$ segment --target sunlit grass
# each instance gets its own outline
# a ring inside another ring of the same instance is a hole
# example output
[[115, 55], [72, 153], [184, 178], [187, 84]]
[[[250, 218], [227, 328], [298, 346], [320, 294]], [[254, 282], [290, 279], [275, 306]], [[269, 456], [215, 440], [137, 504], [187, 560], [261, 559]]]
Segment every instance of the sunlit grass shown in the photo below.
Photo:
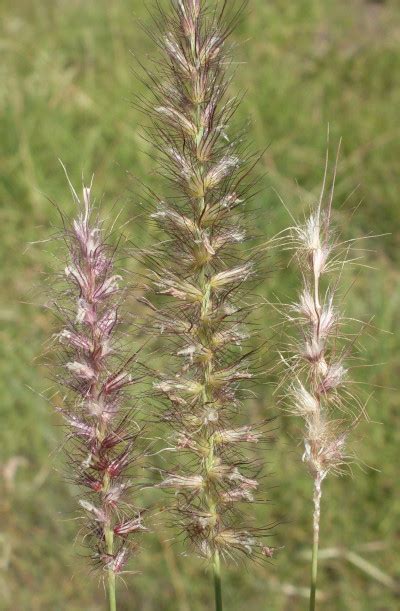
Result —
[[[47, 313], [29, 302], [40, 302], [41, 271], [51, 269], [53, 246], [45, 243], [26, 248], [28, 241], [47, 240], [59, 218], [51, 198], [67, 212], [73, 208], [57, 158], [61, 156], [76, 184], [82, 175], [96, 174], [96, 192], [107, 210], [125, 208], [125, 218], [136, 217], [139, 211], [134, 177], [154, 181], [148, 145], [139, 139], [139, 118], [130, 101], [141, 86], [130, 71], [134, 61], [130, 49], [144, 61], [151, 48], [134, 15], [148, 19], [141, 2], [122, 0], [2, 2], [0, 89], [1, 176], [0, 183], [1, 268], [0, 343], [2, 438], [0, 453], [4, 474], [1, 500], [0, 583], [7, 609], [100, 609], [103, 595], [93, 578], [93, 595], [85, 585], [87, 574], [70, 543], [75, 529], [73, 491], [50, 466], [60, 460], [53, 453], [62, 436], [40, 394], [48, 385], [42, 365], [35, 361], [51, 328]], [[259, 171], [265, 190], [254, 203], [260, 230], [270, 236], [291, 222], [273, 189], [277, 189], [292, 212], [299, 215], [315, 194], [321, 179], [328, 121], [333, 142], [344, 137], [337, 190], [338, 221], [346, 237], [390, 232], [390, 236], [377, 238], [364, 245], [377, 251], [366, 254], [366, 263], [378, 269], [355, 269], [347, 284], [353, 283], [350, 314], [368, 321], [373, 313], [375, 327], [394, 333], [366, 333], [365, 360], [378, 366], [357, 371], [357, 380], [370, 383], [369, 415], [374, 424], [360, 426], [356, 450], [365, 468], [354, 467], [354, 477], [328, 482], [322, 529], [324, 544], [357, 550], [360, 542], [381, 541], [385, 547], [365, 557], [392, 576], [400, 572], [393, 541], [400, 511], [400, 501], [395, 492], [400, 431], [397, 400], [399, 340], [400, 305], [399, 276], [399, 175], [400, 143], [398, 121], [400, 90], [395, 79], [400, 70], [398, 21], [400, 12], [397, 2], [340, 1], [333, 3], [254, 0], [239, 32], [237, 87], [247, 91], [239, 118], [248, 118], [255, 147], [266, 148]], [[286, 522], [277, 530], [276, 545], [284, 547], [269, 571], [231, 571], [227, 578], [227, 607], [261, 609], [268, 599], [271, 609], [303, 608], [300, 588], [308, 583], [308, 563], [300, 558], [309, 538], [309, 481], [296, 455], [298, 432], [291, 421], [282, 418], [276, 440], [267, 456], [272, 476], [267, 479], [270, 519]], [[122, 601], [137, 600], [136, 609], [205, 609], [209, 601], [201, 564], [181, 558], [179, 545], [169, 549], [156, 534], [139, 559], [138, 568], [143, 574], [129, 581], [129, 592], [121, 588]], [[358, 610], [395, 607], [394, 593], [355, 567], [340, 560], [321, 561], [321, 590], [326, 598], [324, 608]], [[271, 260], [265, 268], [278, 267], [258, 289], [271, 300], [276, 292], [282, 300], [294, 299], [291, 273]], [[269, 384], [260, 386], [253, 414], [276, 414]], [[133, 242], [146, 241], [143, 218], [129, 225]], [[271, 313], [263, 313], [266, 335], [271, 335]], [[357, 190], [342, 209], [341, 204], [357, 186]]]

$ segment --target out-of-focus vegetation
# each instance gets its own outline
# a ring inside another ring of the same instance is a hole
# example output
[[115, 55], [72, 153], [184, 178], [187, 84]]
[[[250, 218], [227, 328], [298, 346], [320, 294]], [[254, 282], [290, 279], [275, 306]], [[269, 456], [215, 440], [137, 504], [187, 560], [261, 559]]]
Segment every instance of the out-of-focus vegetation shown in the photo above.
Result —
[[[95, 172], [95, 189], [106, 210], [124, 208], [124, 217], [134, 219], [125, 231], [137, 245], [147, 242], [149, 237], [128, 172], [151, 185], [155, 177], [149, 146], [139, 138], [140, 118], [129, 101], [143, 87], [131, 72], [130, 48], [145, 62], [151, 46], [137, 21], [149, 19], [141, 0], [43, 0], [36, 2], [3, 0], [1, 6], [0, 127], [1, 139], [0, 218], [1, 236], [0, 375], [1, 385], [0, 608], [6, 610], [95, 610], [103, 608], [103, 588], [78, 557], [72, 543], [77, 529], [74, 491], [52, 467], [63, 434], [48, 404], [39, 395], [46, 390], [45, 373], [37, 358], [53, 326], [45, 310], [29, 304], [36, 300], [42, 272], [52, 269], [52, 243], [26, 247], [29, 242], [48, 239], [59, 219], [52, 199], [68, 213], [73, 209], [57, 158], [62, 157], [75, 183]], [[321, 180], [328, 122], [333, 143], [344, 137], [335, 199], [337, 224], [346, 239], [368, 234], [391, 234], [366, 241], [365, 268], [356, 268], [347, 276], [349, 315], [369, 321], [380, 331], [365, 331], [363, 361], [377, 366], [353, 370], [352, 378], [365, 389], [371, 423], [362, 423], [355, 434], [357, 458], [352, 476], [326, 482], [322, 523], [322, 547], [353, 552], [387, 575], [368, 572], [341, 556], [320, 561], [321, 609], [361, 611], [398, 609], [399, 602], [391, 580], [400, 577], [400, 560], [396, 543], [400, 513], [400, 498], [397, 487], [400, 438], [399, 380], [400, 306], [399, 110], [400, 106], [400, 4], [396, 1], [253, 0], [236, 36], [238, 66], [235, 88], [247, 91], [238, 115], [251, 118], [249, 133], [255, 148], [264, 149], [260, 170], [263, 191], [253, 204], [258, 226], [269, 237], [291, 222], [275, 191], [298, 216], [316, 194]], [[259, 509], [260, 519], [281, 522], [274, 542], [283, 549], [269, 567], [232, 568], [224, 574], [226, 606], [233, 611], [245, 609], [288, 610], [307, 608], [302, 588], [307, 587], [309, 566], [303, 555], [309, 549], [311, 483], [300, 460], [297, 423], [278, 414], [279, 429], [267, 455], [271, 475], [265, 481], [271, 503]], [[182, 558], [180, 544], [171, 546], [165, 533], [156, 533], [144, 540], [144, 549], [137, 562], [138, 573], [120, 586], [121, 609], [196, 611], [210, 607], [209, 578], [198, 560]], [[294, 296], [293, 275], [272, 259], [265, 262], [267, 272], [258, 292], [271, 300], [290, 301]], [[259, 384], [258, 399], [250, 402], [251, 417], [278, 415], [270, 384]], [[265, 335], [272, 336], [274, 316], [266, 309], [264, 315]]]

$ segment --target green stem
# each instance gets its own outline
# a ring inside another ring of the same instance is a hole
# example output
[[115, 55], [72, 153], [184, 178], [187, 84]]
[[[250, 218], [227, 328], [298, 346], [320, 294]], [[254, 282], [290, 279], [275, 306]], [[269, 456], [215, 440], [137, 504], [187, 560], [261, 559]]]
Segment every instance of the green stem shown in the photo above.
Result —
[[214, 580], [215, 602], [215, 611], [223, 611], [222, 598], [221, 575], [220, 568], [220, 562], [219, 551], [215, 551], [213, 559], [213, 572]]
[[[109, 606], [109, 611], [117, 611], [116, 598], [116, 579], [114, 570], [110, 569], [108, 571], [108, 584]], [[114, 534], [111, 526], [110, 519], [106, 523], [104, 530], [104, 534], [107, 552], [110, 556], [114, 556]], [[109, 475], [105, 473], [103, 480], [103, 489], [106, 493], [108, 491], [110, 486], [110, 482]]]
[[116, 599], [116, 582], [115, 575], [114, 571], [110, 570], [108, 572], [108, 583], [109, 605], [109, 610], [111, 611], [115, 611], [117, 610]]
[[315, 476], [314, 485], [314, 497], [313, 532], [312, 564], [311, 569], [310, 605], [309, 608], [310, 611], [315, 611], [316, 596], [317, 584], [318, 562], [319, 535], [320, 523], [320, 510], [322, 491], [321, 487], [322, 481], [320, 474]]
[[312, 555], [311, 585], [310, 592], [310, 605], [309, 607], [310, 611], [315, 611], [316, 592], [317, 582], [318, 558], [318, 545], [319, 547], [318, 534], [314, 533]]
[[[208, 323], [202, 322], [207, 319], [211, 303], [211, 288], [207, 280], [206, 265], [205, 263], [199, 271], [199, 276], [198, 280], [203, 294], [200, 319], [201, 331], [198, 338], [206, 348], [209, 344], [209, 332]], [[221, 581], [220, 558], [218, 550], [213, 553], [212, 562], [215, 598], [215, 611], [222, 611], [222, 594]], [[204, 387], [202, 400], [205, 407], [209, 402], [209, 379], [212, 373], [213, 365], [212, 360], [204, 364], [203, 372], [204, 374], [203, 381]], [[194, 140], [197, 148], [200, 144], [203, 136], [204, 130], [201, 124], [201, 104], [197, 103], [194, 120], [197, 128]], [[214, 517], [214, 528], [217, 521], [217, 515], [216, 504], [212, 492], [208, 486], [205, 496], [205, 500], [208, 505], [210, 514]], [[214, 448], [213, 441], [207, 438], [207, 443], [210, 443], [207, 457], [205, 459], [205, 466], [207, 473], [213, 467], [214, 459]], [[204, 193], [199, 199], [198, 217], [201, 218], [204, 212], [206, 204], [205, 198], [206, 194]], [[190, 42], [193, 59], [196, 59], [196, 51], [195, 36], [192, 36]], [[199, 161], [199, 167], [200, 175], [203, 179], [204, 169], [204, 165]]]

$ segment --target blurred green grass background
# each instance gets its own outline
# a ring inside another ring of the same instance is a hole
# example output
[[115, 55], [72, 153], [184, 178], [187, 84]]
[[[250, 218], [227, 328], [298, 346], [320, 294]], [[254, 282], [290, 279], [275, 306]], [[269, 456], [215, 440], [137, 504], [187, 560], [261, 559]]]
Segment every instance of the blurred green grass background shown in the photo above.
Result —
[[[75, 184], [95, 172], [95, 190], [106, 210], [123, 208], [127, 219], [139, 213], [128, 172], [152, 184], [154, 172], [146, 144], [139, 137], [140, 118], [130, 102], [141, 87], [133, 75], [131, 49], [145, 62], [151, 47], [136, 18], [148, 19], [143, 2], [136, 0], [4, 0], [1, 4], [0, 177], [1, 277], [0, 334], [1, 433], [0, 610], [102, 610], [103, 592], [96, 577], [89, 574], [72, 543], [77, 529], [74, 491], [52, 467], [63, 435], [40, 393], [46, 389], [45, 370], [36, 360], [52, 327], [47, 312], [31, 304], [33, 286], [41, 285], [41, 272], [51, 270], [53, 245], [26, 246], [29, 242], [48, 239], [58, 218], [50, 198], [68, 212], [73, 209], [57, 158], [62, 157]], [[364, 268], [350, 272], [345, 282], [352, 285], [348, 314], [368, 321], [374, 314], [374, 325], [385, 332], [365, 333], [363, 358], [376, 367], [355, 370], [353, 377], [373, 395], [367, 404], [371, 423], [362, 424], [355, 435], [360, 468], [354, 465], [353, 476], [326, 482], [322, 523], [322, 547], [354, 552], [392, 579], [400, 578], [399, 538], [400, 500], [397, 484], [400, 440], [399, 400], [400, 243], [399, 172], [400, 148], [399, 110], [400, 106], [400, 4], [394, 1], [250, 0], [249, 10], [236, 34], [238, 67], [235, 88], [246, 91], [239, 118], [251, 117], [249, 134], [255, 148], [266, 149], [261, 165], [263, 191], [254, 203], [258, 227], [269, 237], [291, 222], [274, 189], [298, 216], [319, 190], [329, 121], [332, 143], [344, 137], [335, 201], [339, 226], [345, 237], [391, 233], [368, 242]], [[226, 605], [230, 610], [294, 610], [308, 608], [301, 589], [307, 587], [309, 567], [302, 554], [309, 548], [311, 484], [300, 460], [297, 423], [278, 415], [279, 430], [267, 456], [271, 475], [266, 481], [272, 503], [259, 509], [260, 519], [285, 522], [276, 529], [275, 545], [283, 548], [270, 567], [229, 568], [224, 574]], [[137, 561], [139, 574], [120, 586], [121, 609], [193, 611], [210, 608], [209, 578], [198, 560], [183, 558], [181, 546], [165, 543], [166, 535], [156, 533], [144, 541], [144, 549]], [[393, 589], [342, 557], [320, 561], [321, 609], [361, 611], [398, 609], [400, 601]], [[279, 264], [258, 289], [269, 300], [277, 293], [283, 302], [294, 298], [293, 277]], [[278, 414], [269, 384], [264, 384], [250, 407], [252, 417]], [[150, 239], [143, 218], [130, 224], [131, 238], [138, 244]], [[269, 336], [274, 317], [266, 310], [262, 321]], [[355, 187], [357, 192], [342, 206]]]

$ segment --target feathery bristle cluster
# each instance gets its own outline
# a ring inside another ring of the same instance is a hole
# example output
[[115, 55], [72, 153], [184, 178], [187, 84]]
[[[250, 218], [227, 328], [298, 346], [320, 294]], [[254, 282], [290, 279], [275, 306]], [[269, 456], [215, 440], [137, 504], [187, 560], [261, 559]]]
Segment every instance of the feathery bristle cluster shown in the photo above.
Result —
[[250, 461], [246, 460], [242, 448], [248, 444], [257, 443], [263, 436], [262, 427], [234, 426], [235, 416], [241, 404], [240, 382], [252, 379], [250, 355], [242, 353], [242, 344], [249, 336], [244, 326], [248, 310], [246, 303], [246, 281], [254, 274], [253, 263], [242, 259], [242, 252], [235, 246], [244, 240], [245, 234], [241, 222], [242, 209], [251, 188], [246, 179], [252, 160], [243, 149], [240, 138], [231, 139], [228, 123], [236, 107], [237, 100], [225, 98], [228, 83], [224, 65], [229, 62], [227, 39], [237, 16], [225, 17], [226, 3], [219, 10], [210, 8], [205, 1], [181, 0], [172, 4], [171, 14], [162, 14], [162, 31], [155, 40], [164, 53], [164, 61], [157, 62], [158, 74], [150, 76], [154, 103], [150, 111], [154, 121], [148, 133], [161, 155], [161, 172], [170, 185], [170, 192], [165, 201], [160, 201], [153, 216], [159, 228], [169, 236], [151, 260], [154, 291], [169, 301], [162, 310], [154, 307], [157, 332], [171, 339], [173, 361], [176, 365], [175, 373], [162, 379], [154, 386], [167, 406], [162, 418], [173, 430], [171, 443], [180, 463], [176, 469], [166, 469], [160, 487], [175, 490], [175, 512], [189, 542], [202, 557], [209, 559], [218, 554], [228, 558], [236, 554], [271, 556], [273, 550], [261, 544], [262, 529], [241, 526], [240, 503], [252, 503], [258, 486]]
[[[286, 399], [290, 412], [302, 418], [305, 424], [303, 461], [307, 464], [313, 480], [313, 533], [310, 598], [310, 609], [315, 610], [318, 566], [318, 553], [323, 479], [330, 473], [340, 473], [348, 459], [346, 455], [346, 444], [349, 431], [355, 426], [359, 415], [354, 418], [355, 412], [363, 410], [360, 401], [349, 389], [348, 371], [346, 365], [355, 343], [354, 337], [345, 336], [345, 319], [335, 302], [343, 267], [349, 261], [348, 254], [352, 242], [339, 242], [331, 227], [332, 205], [338, 157], [336, 161], [334, 177], [327, 204], [324, 204], [327, 171], [329, 158], [327, 153], [323, 185], [318, 202], [302, 225], [297, 225], [291, 229], [291, 247], [301, 272], [302, 288], [297, 302], [290, 307], [290, 312], [286, 316], [291, 331], [297, 331], [295, 339], [290, 331], [291, 343], [288, 348], [289, 355], [284, 360], [288, 367], [288, 375], [291, 379]], [[334, 278], [323, 287], [323, 282], [330, 274]]]
[[56, 301], [56, 311], [65, 326], [58, 337], [63, 349], [61, 355], [61, 368], [58, 378], [59, 383], [67, 389], [59, 410], [68, 428], [69, 478], [83, 489], [83, 496], [79, 503], [84, 512], [85, 528], [84, 542], [90, 546], [94, 562], [110, 573], [117, 574], [123, 571], [135, 546], [130, 536], [144, 530], [140, 513], [133, 508], [129, 500], [134, 484], [129, 475], [129, 468], [138, 455], [135, 446], [138, 429], [126, 404], [126, 391], [135, 381], [130, 372], [130, 358], [124, 363], [124, 353], [121, 343], [121, 309], [124, 292], [119, 286], [122, 278], [114, 273], [114, 252], [104, 240], [104, 232], [100, 222], [94, 221], [90, 187], [83, 188], [83, 204], [71, 186], [74, 198], [79, 210], [79, 215], [65, 235], [68, 252], [68, 263], [64, 273], [68, 287], [65, 298]]
[[307, 464], [314, 479], [321, 482], [330, 471], [340, 471], [346, 460], [345, 446], [349, 427], [347, 411], [353, 413], [359, 408], [359, 402], [348, 390], [348, 372], [344, 361], [349, 351], [343, 336], [344, 318], [334, 303], [338, 285], [337, 280], [328, 284], [324, 294], [321, 284], [327, 274], [337, 272], [340, 277], [342, 267], [346, 262], [346, 253], [343, 259], [339, 251], [344, 247], [336, 242], [331, 226], [331, 211], [333, 188], [326, 209], [322, 205], [324, 187], [319, 202], [303, 225], [295, 227], [292, 231], [292, 241], [296, 259], [300, 268], [303, 286], [297, 303], [292, 306], [289, 321], [297, 326], [299, 341], [291, 349], [292, 354], [289, 362], [290, 376], [295, 378], [289, 389], [290, 411], [304, 419], [306, 427], [304, 460]]

